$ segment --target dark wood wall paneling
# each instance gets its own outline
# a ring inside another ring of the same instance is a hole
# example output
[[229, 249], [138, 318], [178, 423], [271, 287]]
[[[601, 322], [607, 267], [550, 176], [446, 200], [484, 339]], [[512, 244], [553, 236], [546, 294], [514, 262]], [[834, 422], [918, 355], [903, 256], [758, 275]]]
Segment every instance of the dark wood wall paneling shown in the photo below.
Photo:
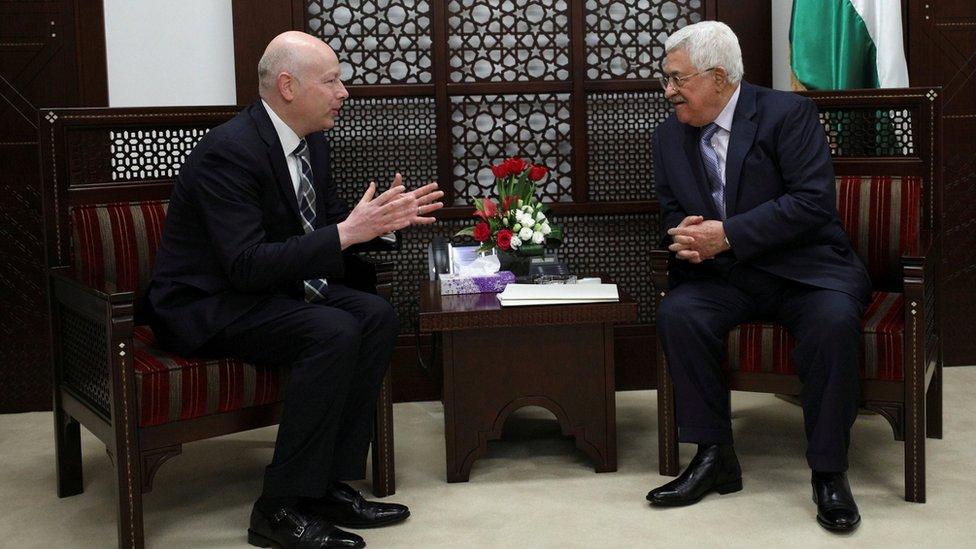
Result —
[[0, 413], [51, 409], [51, 371], [45, 273], [43, 228], [37, 141], [38, 107], [107, 106], [108, 101], [102, 0], [22, 1], [0, 0], [0, 328]]
[[[573, 68], [571, 77], [564, 81], [541, 81], [453, 83], [448, 80], [449, 54], [447, 47], [447, 2], [431, 0], [433, 81], [427, 84], [349, 86], [352, 97], [430, 96], [435, 100], [437, 165], [436, 176], [449, 195], [453, 194], [451, 123], [449, 96], [457, 94], [571, 92], [572, 155], [572, 171], [576, 174], [587, 174], [587, 93], [610, 92], [644, 92], [660, 88], [655, 80], [587, 80], [583, 40], [585, 0], [568, 0], [570, 46]], [[306, 2], [301, 0], [264, 2], [259, 0], [233, 0], [238, 103], [245, 104], [257, 99], [256, 66], [265, 45], [276, 34], [290, 28], [304, 30]], [[690, 3], [702, 10], [705, 19], [723, 20], [736, 31], [742, 47], [747, 79], [754, 83], [769, 86], [772, 80], [771, 59], [771, 7], [767, 0], [699, 0]], [[394, 401], [436, 399], [440, 397], [440, 372], [435, 339], [426, 333], [419, 336], [420, 352], [430, 369], [424, 370], [417, 361], [417, 337], [407, 332], [400, 337], [394, 357]], [[655, 358], [652, 352], [653, 324], [618, 326], [616, 337], [617, 389], [653, 388], [655, 381]], [[553, 204], [553, 211], [557, 216], [570, 215], [588, 216], [611, 214], [657, 212], [655, 200], [592, 202], [588, 196], [585, 177], [573, 176], [572, 202]], [[445, 208], [440, 217], [446, 220], [468, 218], [470, 207]]]
[[944, 181], [943, 211], [944, 245], [941, 281], [943, 315], [942, 332], [946, 365], [976, 365], [976, 266], [976, 140], [976, 19], [976, 3], [972, 0], [908, 0], [908, 54], [910, 81], [913, 86], [943, 86], [943, 108], [942, 112]]

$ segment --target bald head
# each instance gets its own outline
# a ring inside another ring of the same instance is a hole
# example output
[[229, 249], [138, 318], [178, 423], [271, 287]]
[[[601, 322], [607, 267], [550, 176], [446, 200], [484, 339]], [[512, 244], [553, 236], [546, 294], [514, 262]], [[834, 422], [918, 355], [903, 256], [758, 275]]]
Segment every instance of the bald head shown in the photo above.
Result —
[[323, 61], [333, 61], [338, 64], [337, 56], [332, 49], [318, 38], [299, 31], [287, 31], [276, 36], [268, 45], [258, 64], [259, 92], [262, 98], [268, 101], [276, 90], [278, 78], [282, 73], [286, 73], [292, 77], [300, 79], [306, 75], [310, 66]]
[[348, 93], [340, 78], [340, 67], [337, 55], [331, 48], [319, 39], [303, 32], [289, 31], [276, 36], [268, 45], [258, 65], [260, 96], [277, 115], [301, 137], [311, 132], [332, 128]]

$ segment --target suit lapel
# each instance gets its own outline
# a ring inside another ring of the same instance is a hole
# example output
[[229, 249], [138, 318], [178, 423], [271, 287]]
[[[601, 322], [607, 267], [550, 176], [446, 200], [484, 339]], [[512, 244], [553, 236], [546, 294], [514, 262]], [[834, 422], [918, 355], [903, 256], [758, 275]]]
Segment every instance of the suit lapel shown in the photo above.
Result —
[[729, 145], [726, 162], [725, 179], [725, 200], [727, 217], [733, 215], [736, 211], [740, 180], [744, 159], [752, 147], [757, 131], [757, 125], [752, 119], [756, 112], [756, 98], [754, 88], [743, 80], [740, 84], [741, 88], [733, 119]]
[[252, 106], [252, 117], [255, 121], [259, 134], [267, 145], [266, 152], [276, 180], [284, 200], [297, 223], [301, 224], [300, 214], [298, 210], [297, 199], [294, 186], [277, 133], [263, 105], [260, 100]]

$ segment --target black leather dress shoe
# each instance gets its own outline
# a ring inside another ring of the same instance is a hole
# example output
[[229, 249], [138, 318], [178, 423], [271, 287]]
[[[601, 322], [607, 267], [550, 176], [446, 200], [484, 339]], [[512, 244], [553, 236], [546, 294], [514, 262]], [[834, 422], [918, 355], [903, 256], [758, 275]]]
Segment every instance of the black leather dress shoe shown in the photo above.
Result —
[[392, 503], [384, 503], [367, 501], [359, 492], [342, 482], [334, 482], [324, 497], [305, 500], [304, 507], [340, 526], [351, 528], [370, 528], [384, 526], [400, 522], [406, 519], [410, 514], [409, 509], [403, 505]]
[[853, 497], [846, 473], [825, 473], [813, 472], [811, 479], [813, 494], [813, 500], [817, 505], [817, 522], [826, 529], [837, 532], [846, 532], [853, 531], [860, 523], [859, 511]]
[[248, 532], [248, 543], [253, 546], [278, 549], [362, 548], [366, 546], [364, 540], [358, 535], [341, 530], [322, 518], [288, 505], [270, 506], [259, 500], [252, 510]]
[[697, 503], [707, 494], [714, 491], [720, 494], [726, 494], [742, 490], [741, 471], [737, 458], [731, 445], [699, 445], [698, 451], [685, 471], [676, 479], [647, 493], [646, 499], [656, 506], [681, 506]]

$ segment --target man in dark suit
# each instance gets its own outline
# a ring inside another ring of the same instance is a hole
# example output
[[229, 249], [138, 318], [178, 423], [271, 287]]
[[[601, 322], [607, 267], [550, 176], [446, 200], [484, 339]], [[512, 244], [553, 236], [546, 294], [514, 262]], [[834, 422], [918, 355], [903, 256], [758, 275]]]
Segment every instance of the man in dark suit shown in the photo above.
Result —
[[855, 255], [837, 216], [832, 164], [814, 103], [797, 95], [754, 86], [741, 80], [743, 70], [738, 40], [729, 27], [719, 22], [703, 22], [682, 28], [667, 39], [662, 85], [676, 112], [657, 128], [653, 143], [656, 186], [668, 248], [674, 252], [669, 270], [671, 288], [657, 314], [658, 332], [674, 384], [679, 441], [699, 444], [695, 458], [678, 478], [650, 492], [646, 498], [656, 506], [692, 505], [709, 492], [727, 493], [742, 490], [741, 472], [732, 444], [730, 396], [720, 368], [726, 335], [736, 324], [754, 320], [772, 320], [784, 325], [795, 339], [794, 361], [803, 385], [801, 397], [808, 443], [807, 455], [820, 525], [832, 530], [852, 530], [861, 521], [846, 475], [850, 430], [857, 413], [859, 394], [858, 379], [862, 312], [871, 291], [866, 270]]
[[153, 327], [161, 344], [183, 355], [229, 355], [251, 362], [288, 367], [289, 377], [273, 460], [265, 471], [263, 490], [252, 511], [247, 540], [261, 547], [363, 547], [363, 538], [335, 527], [373, 527], [399, 522], [410, 514], [404, 505], [369, 502], [342, 480], [363, 478], [376, 399], [399, 328], [391, 305], [380, 297], [353, 289], [354, 281], [344, 252], [357, 248], [382, 247], [393, 232], [413, 224], [433, 223], [429, 214], [441, 207], [436, 183], [406, 193], [398, 173], [391, 188], [378, 196], [373, 182], [351, 212], [338, 196], [329, 172], [329, 147], [321, 131], [331, 129], [348, 94], [339, 77], [341, 69], [336, 54], [323, 42], [302, 32], [285, 32], [270, 42], [258, 66], [261, 100], [206, 135], [189, 156], [174, 187], [148, 296]]

